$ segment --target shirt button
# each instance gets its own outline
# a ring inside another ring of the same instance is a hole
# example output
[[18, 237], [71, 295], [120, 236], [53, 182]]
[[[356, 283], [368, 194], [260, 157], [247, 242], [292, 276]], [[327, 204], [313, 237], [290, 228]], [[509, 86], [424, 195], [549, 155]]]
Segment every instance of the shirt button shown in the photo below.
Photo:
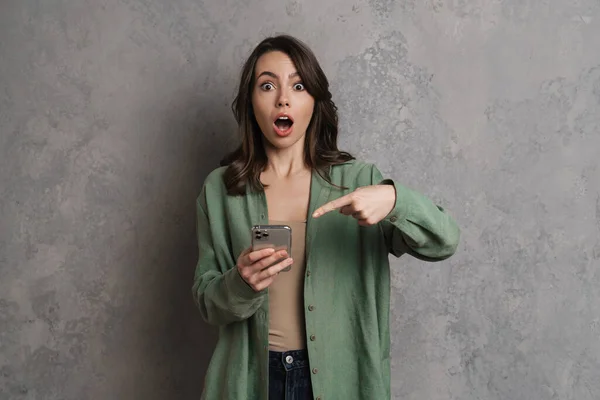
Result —
[[310, 276], [311, 274], [310, 270], [309, 269], [306, 273], [306, 276]]
[[312, 305], [309, 305], [308, 308], [309, 311], [312, 311], [316, 308]]
[[396, 216], [392, 216], [390, 219], [391, 222], [395, 222], [397, 221], [397, 217]]
[[320, 396], [315, 399], [317, 400], [321, 400], [322, 398]]
[[318, 369], [317, 368], [313, 368], [312, 371], [313, 374], [317, 374], [318, 373]]
[[315, 341], [316, 340], [316, 336], [315, 335], [311, 335], [310, 338], [311, 341]]
[[292, 356], [288, 355], [285, 360], [287, 360], [285, 361], [289, 364], [293, 364], [292, 363], [294, 360]]

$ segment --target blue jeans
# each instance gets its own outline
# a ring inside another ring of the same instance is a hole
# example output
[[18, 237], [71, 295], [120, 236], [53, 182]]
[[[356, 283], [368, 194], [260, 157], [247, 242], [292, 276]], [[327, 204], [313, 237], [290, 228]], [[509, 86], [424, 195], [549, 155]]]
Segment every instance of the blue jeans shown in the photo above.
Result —
[[310, 375], [310, 370], [307, 350], [295, 350], [293, 351], [281, 352], [269, 351], [269, 400], [312, 400], [313, 396]]

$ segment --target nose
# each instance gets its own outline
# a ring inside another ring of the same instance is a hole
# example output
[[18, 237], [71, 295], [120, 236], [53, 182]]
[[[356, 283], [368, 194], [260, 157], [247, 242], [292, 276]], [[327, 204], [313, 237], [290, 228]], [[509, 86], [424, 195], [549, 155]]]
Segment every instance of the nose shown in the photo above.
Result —
[[277, 102], [277, 106], [280, 107], [290, 107], [290, 103], [288, 94], [286, 90], [284, 89], [283, 88], [280, 92], [279, 97]]

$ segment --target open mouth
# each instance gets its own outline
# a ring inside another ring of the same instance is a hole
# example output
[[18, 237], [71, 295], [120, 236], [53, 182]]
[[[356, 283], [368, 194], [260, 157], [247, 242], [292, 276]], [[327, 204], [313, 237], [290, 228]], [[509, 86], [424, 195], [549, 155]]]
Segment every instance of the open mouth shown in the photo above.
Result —
[[294, 122], [292, 118], [284, 115], [285, 116], [280, 116], [274, 121], [274, 125], [278, 134], [283, 135], [290, 132]]

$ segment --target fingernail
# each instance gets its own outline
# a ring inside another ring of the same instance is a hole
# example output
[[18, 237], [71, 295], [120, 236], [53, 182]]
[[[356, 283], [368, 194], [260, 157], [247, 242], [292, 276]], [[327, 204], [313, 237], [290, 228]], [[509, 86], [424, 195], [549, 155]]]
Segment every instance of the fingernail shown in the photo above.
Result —
[[293, 263], [293, 259], [292, 258], [288, 258], [286, 261], [287, 264], [289, 265]]

